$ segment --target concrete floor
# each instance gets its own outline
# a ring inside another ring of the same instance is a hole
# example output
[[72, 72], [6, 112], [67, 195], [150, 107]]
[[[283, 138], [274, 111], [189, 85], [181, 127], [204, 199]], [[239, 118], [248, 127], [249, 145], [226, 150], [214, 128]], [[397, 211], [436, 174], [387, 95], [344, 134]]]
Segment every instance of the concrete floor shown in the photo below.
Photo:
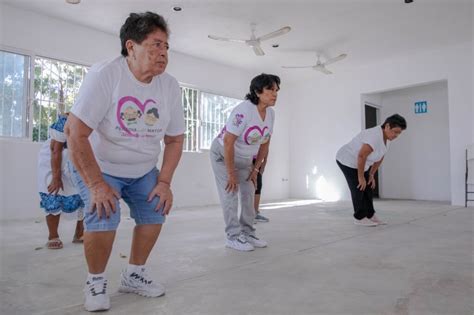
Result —
[[[124, 218], [121, 223], [107, 272], [112, 302], [111, 314], [382, 314], [406, 315], [411, 314], [473, 314], [473, 208], [452, 207], [442, 203], [406, 201], [379, 201], [375, 203], [380, 217], [388, 221], [389, 225], [370, 228], [352, 225], [351, 206], [346, 202], [297, 205], [290, 203], [267, 205], [264, 214], [271, 218], [271, 223], [257, 224], [258, 235], [270, 242], [269, 248], [243, 253], [224, 248], [223, 221], [220, 208], [214, 207], [175, 210], [169, 218], [157, 245], [149, 261], [150, 273], [166, 285], [167, 292], [164, 297], [152, 299], [117, 292], [120, 270], [126, 265], [133, 221]], [[65, 245], [64, 249], [55, 251], [36, 248], [44, 246], [46, 235], [44, 219], [36, 220], [1, 222], [1, 245], [0, 314], [85, 314], [82, 305], [82, 292], [86, 271], [81, 245], [71, 244], [74, 222], [64, 220], [61, 225], [61, 235]]]

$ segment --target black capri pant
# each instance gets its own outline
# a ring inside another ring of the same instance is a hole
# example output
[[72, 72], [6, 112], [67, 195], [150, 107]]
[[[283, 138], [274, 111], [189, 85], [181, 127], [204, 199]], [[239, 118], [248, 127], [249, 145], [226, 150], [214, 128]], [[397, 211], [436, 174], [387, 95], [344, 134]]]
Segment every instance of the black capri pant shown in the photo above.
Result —
[[[257, 184], [255, 192], [255, 194], [259, 195], [261, 194], [262, 184], [262, 176], [260, 172], [258, 173], [257, 174]], [[256, 159], [253, 159], [253, 165], [255, 165]]]
[[[358, 176], [357, 169], [351, 168], [342, 164], [338, 161], [336, 161], [338, 165], [343, 173], [345, 177], [351, 193], [351, 197], [353, 205], [354, 211], [354, 218], [360, 220], [364, 218], [371, 218], [375, 213], [373, 202], [373, 189], [367, 185], [364, 191], [361, 191], [357, 188], [358, 184]], [[370, 169], [364, 173], [364, 176], [368, 182]]]

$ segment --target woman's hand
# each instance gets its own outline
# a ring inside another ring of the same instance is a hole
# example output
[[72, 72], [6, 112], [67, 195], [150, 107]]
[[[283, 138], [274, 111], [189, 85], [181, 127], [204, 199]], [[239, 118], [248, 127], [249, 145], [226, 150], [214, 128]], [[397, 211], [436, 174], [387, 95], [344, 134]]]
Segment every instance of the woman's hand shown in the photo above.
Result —
[[103, 180], [90, 187], [91, 197], [91, 204], [92, 208], [89, 210], [92, 214], [96, 209], [98, 218], [100, 219], [103, 217], [110, 218], [111, 212], [116, 213], [116, 203], [120, 198], [120, 194]]
[[368, 186], [369, 186], [373, 189], [375, 189], [376, 185], [376, 181], [375, 180], [374, 175], [369, 175], [369, 177]]
[[158, 183], [151, 192], [148, 197], [148, 202], [152, 202], [151, 201], [155, 196], [159, 197], [159, 202], [155, 210], [156, 211], [160, 211], [158, 210], [163, 209], [162, 213], [164, 214], [162, 215], [168, 215], [171, 209], [173, 202], [173, 195], [169, 184], [164, 182], [158, 182]]
[[227, 185], [226, 187], [226, 191], [229, 193], [233, 192], [237, 192], [238, 190], [238, 183], [237, 178], [234, 171], [232, 174], [229, 174], [228, 179]]
[[53, 177], [50, 184], [48, 185], [47, 189], [49, 194], [58, 194], [59, 190], [64, 190], [63, 185], [61, 177], [57, 178], [55, 178]]
[[359, 183], [357, 187], [360, 191], [364, 191], [367, 185], [366, 179], [363, 177], [359, 177], [358, 180]]
[[257, 178], [258, 170], [255, 168], [253, 168], [248, 177], [247, 180], [248, 181], [250, 180], [254, 185], [256, 188], [257, 184]]

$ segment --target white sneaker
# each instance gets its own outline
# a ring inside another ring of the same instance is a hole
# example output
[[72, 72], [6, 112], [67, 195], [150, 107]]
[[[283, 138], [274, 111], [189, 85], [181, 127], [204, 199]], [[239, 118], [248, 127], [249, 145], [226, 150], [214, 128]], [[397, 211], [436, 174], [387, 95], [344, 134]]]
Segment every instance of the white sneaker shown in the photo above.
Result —
[[104, 277], [94, 278], [93, 276], [92, 280], [87, 281], [84, 289], [85, 295], [85, 301], [84, 306], [87, 311], [91, 312], [100, 311], [104, 311], [110, 309], [110, 298], [106, 292], [107, 286], [107, 281]]
[[261, 239], [260, 239], [253, 235], [248, 235], [247, 238], [248, 242], [251, 244], [256, 248], [264, 248], [268, 246], [268, 243], [265, 241]]
[[354, 219], [354, 224], [364, 226], [377, 226], [378, 224], [374, 222], [367, 218], [364, 218], [360, 220], [356, 219]]
[[377, 223], [379, 225], [387, 225], [387, 223], [381, 220], [374, 214], [369, 220], [371, 220], [373, 222]]
[[122, 293], [134, 293], [146, 297], [157, 297], [161, 296], [165, 294], [165, 290], [164, 286], [160, 284], [153, 281], [147, 274], [143, 266], [139, 271], [128, 273], [126, 269], [122, 271], [121, 277], [120, 286], [118, 291]]
[[238, 238], [232, 240], [228, 239], [226, 239], [226, 247], [241, 251], [252, 251], [254, 250], [254, 246], [250, 243], [248, 241], [246, 237], [245, 236], [241, 234]]

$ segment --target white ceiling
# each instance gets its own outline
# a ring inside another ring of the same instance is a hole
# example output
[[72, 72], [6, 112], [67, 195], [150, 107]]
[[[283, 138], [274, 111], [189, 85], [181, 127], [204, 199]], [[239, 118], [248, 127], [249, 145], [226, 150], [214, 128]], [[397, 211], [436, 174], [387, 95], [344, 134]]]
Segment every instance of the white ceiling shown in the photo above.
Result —
[[[416, 0], [411, 4], [405, 4], [403, 0], [210, 0], [84, 0], [78, 5], [66, 4], [64, 0], [0, 0], [12, 6], [29, 10], [83, 25], [112, 34], [117, 35], [122, 24], [130, 12], [154, 11], [162, 15], [168, 20], [172, 35], [170, 39], [171, 49], [193, 56], [254, 71], [311, 71], [281, 69], [281, 65], [311, 65], [315, 63], [315, 52], [319, 51], [323, 57], [332, 57], [341, 53], [348, 53], [349, 57], [337, 64], [327, 66], [336, 71], [343, 66], [367, 64], [375, 59], [388, 58], [394, 54], [407, 53], [422, 49], [431, 49], [464, 41], [472, 40], [472, 0]], [[263, 42], [262, 47], [267, 54], [262, 57], [255, 56], [251, 49], [242, 44], [213, 41], [207, 38], [208, 34], [239, 38], [249, 38], [251, 21], [257, 23], [257, 36], [265, 34], [287, 25], [292, 26], [292, 31], [276, 39]], [[182, 6], [183, 12], [173, 12], [172, 6]], [[281, 46], [275, 49], [270, 46], [276, 42]]]

